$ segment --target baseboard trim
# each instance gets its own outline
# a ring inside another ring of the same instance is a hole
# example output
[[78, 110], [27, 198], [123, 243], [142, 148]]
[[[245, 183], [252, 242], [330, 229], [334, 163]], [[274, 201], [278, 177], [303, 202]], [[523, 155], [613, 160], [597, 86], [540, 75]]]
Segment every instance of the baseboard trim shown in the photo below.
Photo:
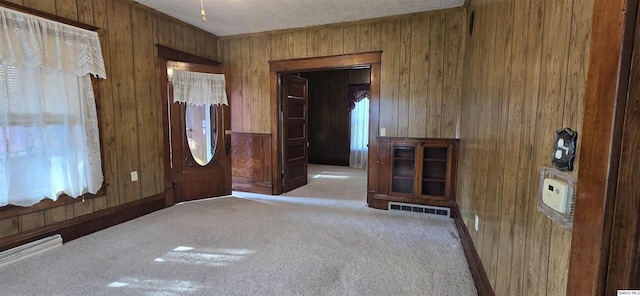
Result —
[[471, 273], [479, 296], [496, 296], [492, 288], [482, 263], [470, 235], [467, 227], [463, 220], [459, 209], [457, 205], [455, 205], [451, 208], [455, 222], [469, 267]]
[[256, 182], [244, 179], [233, 178], [232, 181], [232, 189], [236, 191], [250, 192], [254, 193], [271, 195], [273, 188], [270, 183], [266, 184], [263, 182]]
[[46, 226], [22, 233], [3, 238], [0, 247], [0, 251], [4, 251], [23, 244], [56, 234], [60, 234], [65, 242], [87, 235], [92, 233], [136, 218], [164, 208], [165, 208], [165, 193], [156, 195], [129, 203], [109, 208], [89, 214]]

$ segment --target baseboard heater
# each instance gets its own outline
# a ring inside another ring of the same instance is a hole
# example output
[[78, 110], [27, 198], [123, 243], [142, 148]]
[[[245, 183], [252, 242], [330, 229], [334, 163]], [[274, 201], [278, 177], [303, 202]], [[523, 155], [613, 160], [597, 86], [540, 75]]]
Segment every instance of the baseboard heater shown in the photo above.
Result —
[[10, 265], [19, 261], [27, 258], [47, 251], [59, 246], [61, 246], [63, 241], [61, 236], [59, 234], [48, 237], [32, 242], [7, 250], [0, 253], [0, 268]]
[[442, 216], [451, 217], [449, 208], [433, 206], [421, 205], [411, 204], [396, 202], [388, 202], [388, 210], [395, 210], [411, 212], [428, 214]]

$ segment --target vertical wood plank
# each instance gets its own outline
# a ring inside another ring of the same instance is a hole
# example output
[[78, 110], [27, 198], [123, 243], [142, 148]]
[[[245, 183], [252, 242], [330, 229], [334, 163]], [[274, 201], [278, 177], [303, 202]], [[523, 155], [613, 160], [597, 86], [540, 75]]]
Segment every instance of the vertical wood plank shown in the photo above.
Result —
[[94, 206], [93, 211], [95, 212], [103, 210], [107, 208], [107, 201], [106, 196], [102, 196], [94, 198], [93, 204]]
[[330, 27], [325, 26], [320, 29], [318, 33], [318, 56], [327, 56], [331, 54], [331, 31]]
[[69, 204], [60, 206], [44, 210], [45, 225], [48, 225], [74, 218], [73, 204]]
[[461, 108], [459, 91], [462, 86], [462, 80], [458, 79], [460, 52], [464, 35], [464, 30], [462, 27], [463, 11], [446, 14], [445, 25], [444, 56], [443, 93], [443, 98], [441, 106], [440, 138], [455, 138], [457, 128], [459, 124]]
[[[270, 91], [269, 70], [269, 66], [268, 62], [270, 58], [272, 49], [271, 48], [271, 39], [269, 35], [261, 36], [261, 43], [260, 66], [259, 64], [261, 95], [260, 99], [259, 116], [260, 128], [257, 132], [264, 133], [270, 133], [270, 119], [271, 117], [269, 112], [265, 112], [265, 110], [269, 110], [270, 104]], [[268, 147], [267, 145], [262, 147]]]
[[[563, 126], [570, 127], [577, 131], [581, 131], [582, 127], [586, 89], [587, 77], [589, 61], [589, 46], [584, 46], [591, 43], [591, 17], [594, 5], [593, 1], [586, 1], [582, 2], [573, 0], [573, 14], [571, 30], [571, 38], [569, 52], [569, 63], [567, 79], [567, 94], [565, 100], [563, 119]], [[579, 162], [575, 162], [574, 171], [579, 171]], [[578, 147], [581, 147], [582, 140], [579, 136], [578, 143]], [[575, 158], [580, 157], [579, 150]]]
[[441, 107], [443, 99], [443, 95], [444, 47], [444, 33], [445, 17], [441, 14], [432, 15], [430, 27], [429, 80], [429, 92], [427, 97], [428, 103], [427, 108], [426, 137], [439, 137], [440, 132], [441, 112]]
[[528, 29], [526, 45], [527, 55], [524, 62], [526, 66], [524, 92], [524, 98], [521, 147], [525, 152], [520, 159], [518, 166], [519, 170], [518, 174], [516, 194], [517, 198], [515, 204], [515, 224], [509, 293], [525, 293], [525, 283], [528, 279], [525, 274], [527, 251], [527, 228], [528, 220], [527, 213], [530, 209], [529, 197], [536, 188], [530, 185], [531, 175], [537, 175], [537, 170], [533, 164], [533, 157], [535, 140], [536, 111], [538, 107], [538, 100], [541, 69], [543, 20], [544, 8], [541, 0], [529, 1], [528, 20]]
[[[158, 181], [154, 184], [155, 192], [161, 193], [165, 193], [167, 188], [165, 184], [166, 180], [166, 174], [165, 166], [170, 166], [170, 163], [165, 163], [164, 154], [165, 149], [164, 140], [164, 118], [163, 107], [167, 102], [163, 100], [164, 97], [161, 91], [166, 91], [166, 87], [157, 83], [151, 83], [152, 89], [150, 102], [152, 102], [151, 108], [155, 108], [157, 124], [155, 128], [155, 132], [157, 136], [155, 149], [159, 158], [156, 160], [158, 165], [157, 170], [163, 173], [158, 173]], [[153, 63], [152, 72], [152, 80], [158, 81], [157, 77], [160, 77], [162, 72], [166, 71], [165, 67], [158, 64], [157, 44], [159, 44], [160, 36], [158, 26], [158, 15], [152, 13], [150, 16], [151, 20], [153, 33], [152, 44], [149, 49], [150, 53], [149, 59]], [[94, 200], [94, 211], [98, 208], [102, 206], [99, 202], [99, 200]]]
[[189, 25], [185, 25], [181, 26], [183, 30], [182, 33], [182, 37], [183, 51], [184, 51], [191, 54], [197, 55], [197, 50], [196, 46], [197, 46], [196, 42], [194, 42], [196, 38], [196, 35], [195, 28]]
[[53, 14], [56, 14], [56, 0], [23, 0], [23, 5], [27, 7], [39, 10], [45, 12]]
[[365, 24], [361, 24], [357, 26], [356, 45], [356, 52], [367, 52], [371, 51], [372, 38], [371, 27], [371, 23], [367, 23]]
[[203, 32], [203, 31], [196, 29], [194, 31], [194, 40], [191, 42], [195, 43], [195, 55], [202, 57], [204, 57], [206, 51], [205, 46], [206, 46], [205, 42], [205, 38]]
[[138, 120], [138, 145], [140, 152], [140, 169], [138, 173], [141, 190], [141, 198], [161, 193], [156, 185], [163, 182], [164, 174], [160, 168], [162, 159], [161, 152], [158, 147], [162, 145], [162, 135], [158, 127], [162, 125], [158, 107], [160, 103], [157, 99], [156, 93], [157, 83], [149, 83], [155, 80], [155, 53], [152, 15], [147, 11], [135, 6], [132, 10], [132, 29], [136, 34], [132, 44], [134, 58], [133, 62], [135, 73], [134, 78], [137, 116]]
[[[548, 148], [553, 146], [555, 131], [561, 127], [564, 108], [564, 98], [566, 87], [566, 79], [557, 79], [566, 76], [567, 63], [570, 35], [570, 18], [565, 17], [566, 11], [571, 11], [572, 4], [562, 0], [545, 0], [545, 12], [543, 22], [542, 73], [546, 73], [541, 77], [540, 94], [538, 101], [538, 118], [536, 130], [537, 148], [534, 160], [534, 168], [536, 169], [549, 164]], [[528, 235], [537, 239], [530, 239], [527, 246], [529, 259], [526, 266], [528, 280], [526, 287], [528, 292], [533, 294], [546, 293], [550, 266], [559, 262], [554, 260], [549, 261], [549, 248], [551, 240], [551, 222], [545, 215], [536, 210], [537, 196], [538, 190], [532, 189], [529, 199], [530, 207], [528, 218]], [[530, 182], [532, 186], [538, 182], [539, 177], [534, 174]], [[556, 257], [560, 258], [559, 250], [555, 250]]]
[[91, 0], [77, 0], [77, 5], [78, 21], [88, 24], [94, 25], [95, 27], [93, 12], [93, 5]]
[[233, 132], [244, 132], [243, 119], [244, 115], [243, 110], [243, 97], [242, 86], [243, 82], [242, 69], [242, 44], [240, 39], [233, 39], [228, 41], [229, 43], [229, 63], [232, 79], [230, 99], [230, 105], [232, 114], [231, 119], [231, 124]]
[[383, 23], [381, 31], [382, 37], [381, 43], [383, 53], [381, 58], [380, 109], [380, 128], [386, 128], [386, 136], [396, 136], [398, 133], [398, 111], [397, 106], [399, 90], [398, 84], [399, 78], [399, 67], [400, 35], [399, 21], [395, 20]]
[[410, 123], [409, 121], [410, 97], [411, 52], [412, 48], [411, 41], [411, 18], [400, 19], [400, 41], [399, 64], [399, 79], [398, 110], [398, 131], [397, 135], [401, 137], [407, 137]]
[[430, 39], [428, 38], [430, 30], [430, 24], [431, 20], [429, 15], [423, 15], [413, 18], [412, 22], [411, 47], [411, 55], [410, 95], [408, 121], [409, 123], [408, 130], [408, 137], [426, 137], [426, 125], [422, 124], [414, 124], [417, 123], [426, 122], [426, 115], [428, 95], [429, 67], [429, 57]]
[[341, 26], [334, 26], [332, 27], [331, 28], [331, 55], [339, 55], [344, 53], [344, 28]]
[[278, 34], [271, 35], [271, 60], [280, 60], [285, 59], [287, 55], [286, 51], [287, 37], [284, 33], [280, 33]]
[[342, 53], [347, 54], [354, 53], [356, 48], [356, 25], [346, 25], [344, 28], [344, 33], [343, 38], [344, 42], [343, 44], [344, 52]]
[[253, 118], [252, 119], [253, 105], [253, 98], [251, 78], [252, 73], [251, 68], [251, 39], [248, 37], [243, 37], [241, 40], [242, 64], [242, 108], [243, 132], [253, 132], [252, 128], [252, 124]]
[[260, 118], [263, 111], [260, 107], [262, 95], [261, 92], [263, 88], [260, 86], [261, 80], [261, 72], [260, 68], [261, 62], [262, 46], [261, 44], [262, 40], [261, 36], [255, 35], [250, 36], [249, 53], [250, 57], [249, 66], [250, 76], [249, 78], [251, 97], [250, 101], [252, 102], [250, 106], [251, 110], [249, 116], [251, 125], [250, 132], [260, 132], [262, 122]]
[[77, 217], [85, 215], [90, 214], [93, 212], [93, 199], [87, 199], [89, 200], [82, 201], [78, 201], [73, 203], [73, 213], [74, 217]]
[[185, 48], [183, 36], [184, 36], [183, 31], [184, 33], [184, 24], [181, 23], [173, 20], [171, 22], [173, 29], [174, 36], [173, 39], [175, 40], [174, 44], [174, 48], [178, 50], [184, 51], [188, 51]]
[[[108, 207], [115, 206], [121, 204], [120, 193], [119, 170], [118, 153], [116, 135], [116, 130], [115, 107], [112, 82], [115, 79], [100, 79], [99, 84], [100, 100], [99, 104], [101, 137], [102, 139], [101, 145], [103, 153], [103, 161], [104, 165], [103, 170], [105, 183], [109, 184], [106, 189], [106, 203]], [[114, 69], [111, 62], [111, 43], [107, 3], [107, 0], [98, 0], [93, 2], [94, 8], [94, 23], [103, 29], [98, 31], [107, 74], [109, 78], [114, 74]]]
[[119, 74], [109, 76], [113, 83], [114, 105], [114, 110], [117, 120], [115, 127], [116, 135], [116, 144], [118, 152], [119, 190], [120, 200], [128, 202], [140, 199], [140, 182], [131, 182], [129, 173], [139, 170], [138, 130], [137, 113], [130, 110], [137, 110], [135, 97], [133, 47], [132, 42], [133, 36], [131, 24], [131, 9], [130, 4], [117, 1], [108, 1], [108, 18], [120, 20], [109, 24], [111, 63], [112, 71]]
[[158, 41], [161, 45], [173, 48], [175, 48], [175, 42], [173, 29], [174, 29], [172, 22], [163, 16], [157, 16], [157, 25]]
[[[501, 37], [496, 39], [496, 57], [494, 63], [496, 67], [500, 67], [502, 74], [497, 76], [497, 90], [494, 96], [501, 98], [501, 103], [494, 104], [495, 112], [498, 116], [493, 129], [493, 138], [507, 138], [509, 108], [511, 97], [509, 94], [511, 87], [511, 73], [513, 64], [509, 62], [512, 58], [512, 45], [514, 23], [513, 16], [513, 2], [503, 2], [497, 9], [497, 14], [503, 18], [502, 24], [496, 28], [496, 34]], [[512, 197], [503, 195], [502, 191], [503, 187], [499, 182], [492, 182], [488, 195], [495, 197], [488, 200], [487, 211], [493, 225], [490, 232], [485, 237], [490, 245], [490, 263], [487, 269], [490, 281], [495, 287], [499, 272], [498, 265], [501, 248], [500, 247], [501, 236], [500, 227], [502, 220], [501, 211]], [[503, 145], [498, 141], [493, 141], [493, 156], [492, 160], [498, 168], [504, 168], [505, 163], [512, 163], [517, 160], [507, 159], [513, 155], [504, 153], [507, 145]], [[500, 169], [496, 175], [498, 180], [501, 180], [506, 183], [508, 178], [513, 177], [505, 175], [505, 169]]]
[[69, 19], [78, 21], [78, 11], [77, 4], [76, 0], [55, 0], [56, 11], [56, 15]]
[[218, 50], [217, 46], [219, 38], [214, 38], [213, 36], [209, 35], [205, 35], [204, 43], [205, 49], [204, 53], [204, 57], [213, 60], [219, 60], [218, 54]]
[[302, 58], [307, 57], [307, 30], [298, 30], [293, 32], [293, 58]]
[[311, 29], [307, 31], [306, 45], [307, 49], [306, 56], [309, 57], [314, 57], [318, 56], [318, 30], [316, 29]]
[[15, 217], [11, 218], [0, 220], [0, 238], [5, 237], [19, 233], [19, 228], [18, 217]]
[[40, 211], [41, 212], [36, 212], [18, 216], [18, 220], [19, 232], [24, 232], [36, 229], [45, 226], [44, 212]]
[[[512, 265], [514, 235], [513, 228], [515, 221], [516, 201], [521, 198], [517, 196], [518, 181], [517, 176], [520, 169], [512, 164], [521, 162], [522, 149], [516, 145], [507, 145], [503, 153], [509, 160], [503, 163], [504, 179], [502, 186], [502, 203], [500, 211], [499, 242], [499, 252], [497, 260], [497, 266], [498, 272], [495, 287], [496, 295], [507, 295], [509, 290], [509, 284], [511, 277], [511, 273], [502, 274], [501, 271], [510, 270]], [[526, 57], [526, 45], [528, 18], [527, 18], [529, 3], [514, 1], [512, 5], [514, 5], [513, 30], [512, 34], [506, 38], [513, 38], [513, 42], [511, 60], [506, 60], [512, 67], [510, 74], [510, 86], [507, 94], [508, 98], [506, 124], [506, 135], [521, 134], [523, 129], [524, 107], [524, 92], [526, 64], [518, 61], [523, 61]]]
[[371, 44], [371, 49], [372, 51], [376, 51], [381, 50], [381, 28], [382, 22], [376, 22], [372, 24], [371, 33], [371, 39], [372, 37]]
[[288, 59], [292, 59], [296, 57], [295, 55], [294, 48], [295, 43], [294, 34], [293, 32], [288, 32], [290, 33], [286, 33], [286, 39], [285, 48], [286, 56], [284, 56]]

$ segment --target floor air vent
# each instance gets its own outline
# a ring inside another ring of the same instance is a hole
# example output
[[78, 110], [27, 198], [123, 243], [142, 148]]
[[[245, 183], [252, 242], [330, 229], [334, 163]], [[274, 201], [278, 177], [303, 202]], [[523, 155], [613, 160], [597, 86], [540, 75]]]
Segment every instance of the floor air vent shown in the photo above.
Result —
[[46, 251], [62, 245], [62, 239], [60, 235], [56, 235], [48, 237], [7, 250], [0, 253], [0, 268], [4, 267], [34, 255], [42, 253]]
[[388, 202], [388, 210], [396, 210], [403, 211], [420, 213], [436, 215], [450, 217], [450, 209], [443, 207], [430, 206], [410, 204], [395, 202]]

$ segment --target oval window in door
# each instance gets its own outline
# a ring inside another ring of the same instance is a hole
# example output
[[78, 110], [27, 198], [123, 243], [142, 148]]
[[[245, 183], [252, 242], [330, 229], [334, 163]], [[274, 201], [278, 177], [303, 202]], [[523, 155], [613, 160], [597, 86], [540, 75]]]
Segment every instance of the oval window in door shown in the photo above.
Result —
[[209, 163], [213, 157], [215, 153], [217, 141], [217, 108], [214, 106], [208, 106], [202, 105], [198, 106], [190, 104], [186, 104], [185, 123], [187, 142], [192, 155], [194, 159], [199, 165], [203, 166]]

